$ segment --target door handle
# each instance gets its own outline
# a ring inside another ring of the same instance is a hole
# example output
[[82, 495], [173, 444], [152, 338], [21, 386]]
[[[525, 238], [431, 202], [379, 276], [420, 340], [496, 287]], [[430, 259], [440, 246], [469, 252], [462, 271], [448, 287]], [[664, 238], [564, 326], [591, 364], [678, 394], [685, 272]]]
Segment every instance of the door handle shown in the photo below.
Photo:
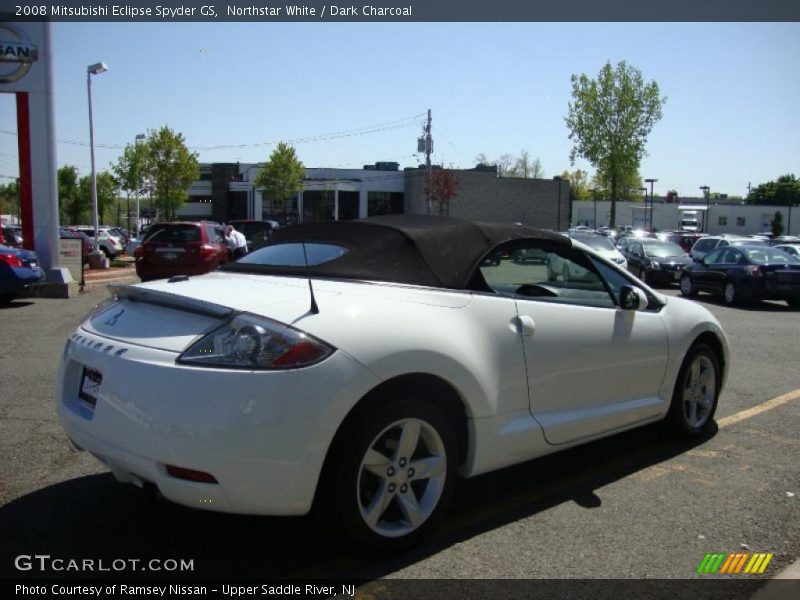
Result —
[[529, 316], [521, 316], [516, 318], [517, 329], [518, 333], [524, 336], [532, 336], [535, 331], [535, 323], [533, 319]]

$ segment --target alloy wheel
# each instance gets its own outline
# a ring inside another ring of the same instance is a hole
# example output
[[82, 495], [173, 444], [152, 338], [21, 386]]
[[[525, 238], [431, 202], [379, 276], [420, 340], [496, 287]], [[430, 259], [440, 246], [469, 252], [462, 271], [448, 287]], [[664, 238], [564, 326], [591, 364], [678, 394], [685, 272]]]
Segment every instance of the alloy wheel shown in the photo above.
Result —
[[736, 289], [734, 284], [732, 282], [728, 282], [725, 286], [724, 291], [724, 299], [727, 304], [731, 305], [735, 303], [737, 299]]
[[703, 427], [710, 417], [714, 404], [716, 389], [716, 375], [714, 365], [707, 356], [701, 354], [696, 356], [690, 367], [686, 372], [686, 376], [683, 384], [683, 408], [686, 421], [691, 428], [696, 429]]
[[684, 275], [680, 281], [680, 290], [682, 295], [686, 296], [690, 296], [694, 293], [692, 282], [688, 275]]
[[427, 521], [441, 500], [447, 476], [447, 454], [444, 442], [436, 429], [426, 421], [418, 418], [405, 418], [390, 424], [373, 439], [361, 460], [357, 480], [358, 507], [363, 520], [372, 531], [383, 537], [403, 537], [416, 530]]

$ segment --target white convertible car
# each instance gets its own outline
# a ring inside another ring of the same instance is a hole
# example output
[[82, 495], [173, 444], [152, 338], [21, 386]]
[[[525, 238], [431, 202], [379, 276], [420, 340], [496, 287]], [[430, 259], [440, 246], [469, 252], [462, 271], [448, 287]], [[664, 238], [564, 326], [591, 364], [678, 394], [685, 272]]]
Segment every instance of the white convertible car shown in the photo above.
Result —
[[[523, 226], [477, 223], [437, 217], [388, 216], [349, 222], [310, 224], [276, 230], [268, 245], [211, 274], [119, 288], [74, 331], [64, 349], [58, 397], [59, 416], [70, 439], [105, 463], [120, 481], [156, 487], [167, 499], [196, 508], [247, 514], [300, 515], [316, 509], [361, 544], [390, 550], [407, 547], [425, 536], [445, 510], [458, 477], [470, 477], [663, 419], [684, 435], [699, 435], [710, 427], [729, 361], [726, 337], [715, 317], [695, 302], [658, 294], [623, 270], [563, 236]], [[512, 260], [521, 252], [546, 258], [533, 262]]]

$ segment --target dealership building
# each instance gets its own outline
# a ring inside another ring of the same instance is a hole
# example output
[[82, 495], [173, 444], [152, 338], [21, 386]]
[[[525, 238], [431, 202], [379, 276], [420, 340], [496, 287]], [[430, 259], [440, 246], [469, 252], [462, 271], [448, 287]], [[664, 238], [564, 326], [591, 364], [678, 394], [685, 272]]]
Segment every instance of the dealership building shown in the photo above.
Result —
[[[180, 219], [209, 219], [221, 222], [238, 219], [273, 219], [290, 223], [356, 219], [385, 214], [426, 214], [428, 210], [425, 190], [428, 174], [426, 168], [409, 168], [401, 170], [396, 162], [377, 162], [359, 169], [307, 168], [302, 191], [288, 202], [285, 211], [255, 186], [254, 181], [263, 164], [225, 163], [200, 164], [200, 179], [189, 186], [187, 202], [177, 211]], [[458, 181], [458, 195], [451, 200], [447, 211], [450, 216], [478, 220], [502, 222], [520, 222], [542, 228], [558, 229], [567, 227], [569, 222], [569, 186], [567, 181], [543, 179], [498, 178], [495, 167], [480, 166], [473, 169], [456, 169], [448, 170]]]

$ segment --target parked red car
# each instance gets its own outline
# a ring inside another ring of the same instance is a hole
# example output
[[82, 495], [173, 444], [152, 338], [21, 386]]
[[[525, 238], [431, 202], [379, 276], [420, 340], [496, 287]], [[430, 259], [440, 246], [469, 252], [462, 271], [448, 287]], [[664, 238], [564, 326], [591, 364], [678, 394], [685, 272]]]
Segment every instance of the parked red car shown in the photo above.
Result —
[[216, 223], [208, 222], [170, 222], [153, 224], [140, 246], [136, 248], [134, 255], [137, 275], [144, 281], [178, 275], [198, 275], [207, 273], [228, 262], [230, 258], [224, 234], [224, 227]]

